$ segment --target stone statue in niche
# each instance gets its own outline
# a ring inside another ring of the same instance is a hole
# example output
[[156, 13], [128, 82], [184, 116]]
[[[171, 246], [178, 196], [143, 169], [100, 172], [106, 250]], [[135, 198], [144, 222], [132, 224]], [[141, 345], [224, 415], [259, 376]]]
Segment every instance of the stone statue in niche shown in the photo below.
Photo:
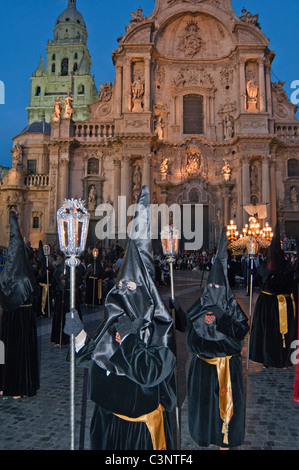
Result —
[[234, 126], [232, 118], [230, 116], [226, 116], [224, 123], [224, 138], [225, 140], [229, 140], [233, 138], [234, 134]]
[[160, 141], [164, 138], [164, 132], [166, 117], [168, 113], [168, 109], [164, 106], [162, 102], [156, 102], [156, 103], [153, 108], [153, 117], [155, 133]]
[[168, 168], [169, 159], [167, 158], [165, 158], [162, 163], [160, 167], [160, 170], [162, 174], [162, 179], [166, 180], [165, 179], [167, 178], [168, 170], [169, 166]]
[[222, 173], [223, 175], [224, 181], [230, 181], [231, 175], [231, 171], [232, 171], [227, 160], [225, 159], [223, 159], [224, 165], [222, 169]]
[[134, 81], [132, 84], [132, 96], [133, 106], [132, 111], [135, 112], [142, 112], [143, 110], [143, 106], [144, 86], [144, 79], [143, 81], [139, 75]]
[[257, 112], [257, 101], [258, 91], [259, 89], [254, 79], [250, 79], [247, 83], [247, 87], [246, 88], [247, 92], [248, 112]]
[[298, 202], [298, 196], [296, 188], [293, 186], [292, 188], [291, 186], [290, 193], [290, 201], [292, 206], [297, 206]]
[[95, 186], [96, 185], [91, 185], [90, 190], [89, 188], [88, 204], [88, 208], [90, 211], [94, 211], [96, 209], [97, 203], [97, 192]]
[[59, 96], [58, 96], [55, 101], [53, 105], [54, 111], [54, 112], [51, 116], [52, 120], [55, 122], [59, 122], [60, 120], [61, 115], [63, 108], [61, 101]]
[[139, 190], [141, 187], [142, 177], [140, 167], [138, 164], [135, 167], [134, 173], [133, 176], [133, 189], [135, 190]]

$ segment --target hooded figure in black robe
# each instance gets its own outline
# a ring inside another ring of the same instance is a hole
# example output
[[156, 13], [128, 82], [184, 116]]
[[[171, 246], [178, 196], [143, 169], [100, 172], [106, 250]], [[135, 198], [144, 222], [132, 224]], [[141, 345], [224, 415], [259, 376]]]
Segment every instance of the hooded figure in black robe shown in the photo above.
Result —
[[[91, 424], [91, 446], [93, 450], [153, 450], [172, 449], [173, 445], [168, 413], [174, 408], [176, 401], [175, 378], [175, 352], [173, 321], [158, 293], [155, 283], [155, 274], [150, 241], [150, 204], [148, 187], [144, 186], [141, 191], [135, 211], [130, 238], [116, 283], [105, 299], [105, 315], [104, 320], [96, 332], [93, 341], [81, 331], [83, 327], [76, 314], [74, 321], [67, 315], [65, 332], [76, 335], [76, 350], [80, 348], [81, 336], [83, 347], [77, 353], [77, 365], [89, 365], [89, 397], [96, 404]], [[134, 229], [139, 226], [139, 235], [136, 239]]]
[[186, 313], [181, 308], [176, 299], [173, 303], [177, 316], [176, 326], [183, 331], [188, 331], [187, 340], [187, 346], [192, 355], [188, 378], [188, 417], [190, 434], [194, 441], [201, 447], [207, 447], [212, 444], [225, 448], [240, 446], [244, 442], [245, 422], [245, 414], [241, 352], [244, 339], [249, 330], [248, 319], [235, 299], [228, 281], [227, 266], [227, 248], [226, 229], [224, 229], [221, 236], [215, 261], [208, 277], [207, 284], [202, 295]]
[[39, 368], [36, 317], [36, 313], [33, 307], [35, 299], [38, 295], [38, 285], [28, 258], [28, 254], [19, 228], [17, 214], [10, 212], [10, 239], [5, 267], [0, 274], [0, 302], [3, 312], [1, 330], [1, 339], [5, 347], [5, 365], [0, 366], [0, 390], [4, 396], [20, 397], [25, 396], [29, 397], [34, 396], [39, 388]]
[[291, 355], [294, 350], [292, 347], [292, 342], [297, 339], [297, 315], [294, 296], [294, 273], [290, 263], [285, 257], [284, 251], [281, 247], [279, 228], [278, 223], [270, 246], [270, 252], [267, 261], [267, 268], [261, 292], [256, 302], [253, 318], [251, 335], [250, 340], [250, 359], [255, 362], [261, 363], [266, 367], [272, 367], [281, 368], [292, 366]]

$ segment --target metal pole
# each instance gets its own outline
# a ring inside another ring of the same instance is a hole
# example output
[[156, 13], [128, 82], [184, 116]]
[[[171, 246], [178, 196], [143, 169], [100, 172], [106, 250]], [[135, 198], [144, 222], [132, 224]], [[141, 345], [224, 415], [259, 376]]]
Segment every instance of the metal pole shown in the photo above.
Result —
[[[71, 439], [71, 450], [75, 450], [75, 336], [71, 334], [70, 341], [70, 417]], [[71, 258], [65, 262], [70, 268], [70, 301], [71, 315], [74, 319], [74, 314], [73, 310], [76, 308], [75, 297], [75, 289], [76, 267], [80, 262], [72, 255]]]
[[[175, 376], [176, 384], [177, 396], [175, 412], [176, 412], [176, 432], [177, 446], [177, 450], [181, 450], [181, 440], [180, 419], [179, 399], [178, 384], [178, 364], [176, 360], [176, 372]], [[174, 290], [173, 269], [173, 260], [171, 259], [167, 261], [169, 261], [170, 269], [171, 292], [171, 299], [174, 300]], [[172, 309], [172, 313], [174, 328], [175, 344], [177, 347], [176, 334], [175, 310], [175, 309]], [[176, 357], [177, 355], [177, 350], [176, 352]]]
[[95, 306], [95, 284], [96, 278], [95, 280], [96, 272], [96, 260], [94, 257], [94, 265], [93, 280], [93, 309]]
[[50, 293], [49, 276], [49, 269], [48, 271], [49, 263], [49, 258], [50, 257], [46, 256], [46, 264], [47, 272], [46, 270], [47, 282], [47, 294], [48, 312], [48, 318], [51, 318], [50, 301]]
[[248, 341], [247, 356], [247, 371], [249, 367], [249, 359], [250, 339], [252, 324], [252, 311], [253, 291], [253, 263], [254, 261], [252, 257], [250, 259], [250, 298], [249, 317], [249, 322], [250, 326], [249, 333]]

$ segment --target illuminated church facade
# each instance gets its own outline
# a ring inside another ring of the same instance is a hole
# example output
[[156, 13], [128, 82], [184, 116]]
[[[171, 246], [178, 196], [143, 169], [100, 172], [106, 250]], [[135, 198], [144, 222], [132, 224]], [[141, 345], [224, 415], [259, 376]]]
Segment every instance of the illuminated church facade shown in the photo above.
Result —
[[94, 232], [97, 221], [96, 208], [101, 203], [113, 203], [117, 215], [119, 196], [126, 196], [127, 204], [134, 202], [142, 185], [149, 185], [153, 204], [203, 204], [204, 222], [204, 246], [212, 248], [216, 243], [223, 226], [231, 220], [241, 229], [248, 216], [243, 206], [267, 204], [267, 216], [262, 223], [269, 222], [273, 228], [279, 219], [282, 235], [299, 236], [299, 122], [296, 116], [297, 108], [288, 99], [281, 82], [271, 82], [271, 68], [275, 55], [269, 48], [270, 42], [261, 29], [257, 16], [243, 9], [241, 17], [234, 12], [230, 0], [156, 0], [155, 8], [149, 17], [145, 17], [141, 8], [132, 13], [124, 35], [118, 39], [118, 48], [112, 55], [115, 71], [114, 83], [102, 83], [98, 93], [90, 73], [91, 61], [86, 44], [87, 31], [83, 16], [78, 12], [75, 0], [69, 0], [68, 8], [56, 20], [53, 40], [47, 45], [47, 68], [41, 63], [31, 79], [31, 95], [28, 110], [28, 126], [13, 139], [13, 166], [4, 178], [0, 193], [1, 230], [8, 241], [8, 215], [11, 208], [17, 211], [24, 236], [36, 247], [39, 240], [50, 243], [57, 242], [56, 213], [64, 198], [84, 198], [91, 215], [90, 242], [94, 242]]

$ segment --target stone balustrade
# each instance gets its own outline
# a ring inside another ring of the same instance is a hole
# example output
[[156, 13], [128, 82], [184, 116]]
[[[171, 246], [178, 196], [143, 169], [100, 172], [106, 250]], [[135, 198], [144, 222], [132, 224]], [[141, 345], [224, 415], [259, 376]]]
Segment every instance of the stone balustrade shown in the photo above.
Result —
[[74, 127], [75, 129], [75, 133], [74, 137], [80, 141], [104, 141], [115, 136], [115, 127], [112, 123], [106, 124], [92, 124], [80, 123], [76, 122]]
[[299, 126], [292, 124], [280, 124], [276, 123], [275, 126], [275, 135], [276, 135], [280, 138], [286, 140], [298, 140], [299, 138]]
[[31, 187], [48, 187], [49, 183], [49, 176], [47, 175], [29, 175], [25, 177], [25, 185], [30, 188]]

